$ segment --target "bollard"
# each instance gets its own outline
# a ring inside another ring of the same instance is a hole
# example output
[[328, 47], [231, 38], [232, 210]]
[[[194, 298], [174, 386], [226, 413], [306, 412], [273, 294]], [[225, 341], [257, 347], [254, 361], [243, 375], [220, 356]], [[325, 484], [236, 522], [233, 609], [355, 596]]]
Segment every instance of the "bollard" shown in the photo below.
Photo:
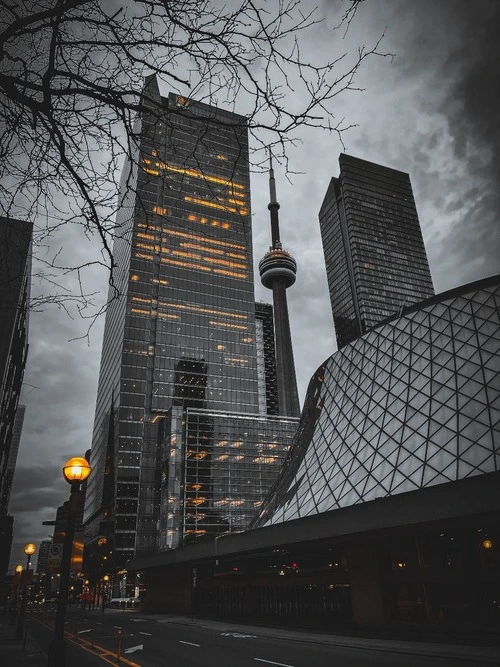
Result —
[[118, 636], [117, 655], [117, 662], [120, 662], [121, 656], [122, 633], [122, 628], [118, 628]]

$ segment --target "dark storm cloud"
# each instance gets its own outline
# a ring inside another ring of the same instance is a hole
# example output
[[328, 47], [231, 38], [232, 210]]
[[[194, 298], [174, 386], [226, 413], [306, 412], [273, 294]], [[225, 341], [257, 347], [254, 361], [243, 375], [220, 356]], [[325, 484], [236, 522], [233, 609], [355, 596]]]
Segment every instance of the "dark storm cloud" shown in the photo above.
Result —
[[[429, 244], [429, 253], [436, 263], [444, 261], [442, 270], [454, 273], [458, 269], [456, 285], [500, 272], [500, 193], [498, 186], [500, 179], [500, 88], [497, 83], [500, 76], [500, 41], [498, 37], [500, 25], [500, 4], [495, 0], [482, 0], [472, 3], [467, 0], [449, 0], [442, 2], [424, 0], [418, 3], [391, 2], [392, 7], [401, 29], [395, 63], [400, 85], [410, 85], [427, 70], [430, 74], [417, 94], [416, 123], [419, 115], [441, 115], [445, 121], [444, 125], [429, 132], [420, 132], [410, 161], [418, 167], [422, 191], [426, 197], [431, 197], [436, 215], [451, 215], [453, 223], [440, 238], [439, 248]], [[447, 147], [455, 164], [441, 163], [434, 158]]]

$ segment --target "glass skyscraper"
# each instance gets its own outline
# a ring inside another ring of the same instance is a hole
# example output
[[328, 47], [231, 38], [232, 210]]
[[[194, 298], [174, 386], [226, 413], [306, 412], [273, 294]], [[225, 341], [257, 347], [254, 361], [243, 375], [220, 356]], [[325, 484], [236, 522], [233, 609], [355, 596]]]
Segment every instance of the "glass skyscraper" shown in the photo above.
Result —
[[248, 140], [245, 117], [172, 94], [161, 98], [155, 77], [146, 79], [142, 106], [138, 166], [126, 165], [123, 172], [118, 220], [119, 230], [114, 250], [117, 267], [115, 280], [120, 295], [112, 298], [106, 317], [92, 448], [93, 473], [89, 480], [85, 513], [86, 541], [92, 544], [105, 534], [114, 536], [104, 542], [110, 549], [114, 540], [114, 560], [118, 565], [135, 556], [157, 550], [160, 504], [165, 493], [165, 442], [171, 442], [172, 415], [187, 407], [244, 414], [266, 414], [266, 395], [260, 397], [256, 336], [250, 206]]
[[356, 339], [385, 319], [402, 313], [404, 308], [434, 295], [433, 286], [410, 181], [408, 174], [341, 153], [339, 158], [340, 176], [331, 180], [319, 214], [320, 225], [335, 329], [339, 348]]

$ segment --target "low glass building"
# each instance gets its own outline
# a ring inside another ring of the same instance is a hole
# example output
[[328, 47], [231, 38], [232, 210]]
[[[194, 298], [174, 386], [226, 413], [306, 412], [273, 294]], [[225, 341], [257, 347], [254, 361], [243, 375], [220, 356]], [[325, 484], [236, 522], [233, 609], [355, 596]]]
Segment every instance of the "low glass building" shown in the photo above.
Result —
[[498, 470], [500, 464], [500, 275], [435, 296], [407, 309], [402, 316], [386, 321], [330, 357], [312, 378], [298, 435], [273, 494], [261, 511], [256, 525], [270, 525]]

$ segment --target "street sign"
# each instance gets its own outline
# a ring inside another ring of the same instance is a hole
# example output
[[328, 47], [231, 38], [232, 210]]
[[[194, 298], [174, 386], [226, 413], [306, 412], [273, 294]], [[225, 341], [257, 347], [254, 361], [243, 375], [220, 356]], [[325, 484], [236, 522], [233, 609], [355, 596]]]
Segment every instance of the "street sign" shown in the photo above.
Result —
[[47, 569], [59, 569], [61, 564], [63, 547], [63, 544], [59, 543], [52, 543], [49, 552], [47, 560]]

